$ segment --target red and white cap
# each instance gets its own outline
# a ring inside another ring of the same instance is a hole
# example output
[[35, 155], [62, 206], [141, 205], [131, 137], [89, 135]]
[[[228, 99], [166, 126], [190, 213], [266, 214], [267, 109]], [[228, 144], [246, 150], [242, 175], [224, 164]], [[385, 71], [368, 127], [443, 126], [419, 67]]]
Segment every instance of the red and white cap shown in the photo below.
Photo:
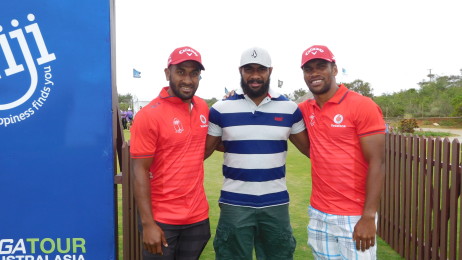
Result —
[[201, 67], [202, 70], [205, 70], [204, 66], [202, 65], [201, 56], [199, 52], [192, 48], [188, 46], [184, 46], [186, 47], [181, 47], [174, 50], [170, 55], [168, 59], [168, 63], [167, 68], [171, 65], [175, 65], [186, 61], [195, 61], [199, 63]]
[[302, 57], [301, 67], [302, 67], [308, 62], [311, 60], [316, 59], [322, 59], [331, 62], [335, 62], [335, 58], [331, 51], [325, 46], [321, 45], [313, 45], [307, 49], [303, 52]]

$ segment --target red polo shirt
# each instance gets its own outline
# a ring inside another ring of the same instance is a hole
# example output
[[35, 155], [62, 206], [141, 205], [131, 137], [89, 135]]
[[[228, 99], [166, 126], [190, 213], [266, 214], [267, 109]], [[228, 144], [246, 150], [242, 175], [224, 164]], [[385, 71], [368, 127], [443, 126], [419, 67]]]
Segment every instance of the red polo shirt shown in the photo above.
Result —
[[193, 105], [191, 113], [189, 109], [189, 104], [183, 102], [180, 98], [170, 96], [167, 92], [168, 87], [164, 87], [159, 96], [152, 101], [137, 113], [131, 131], [131, 145], [130, 150], [132, 159], [153, 157], [153, 162], [150, 168], [152, 174], [151, 183], [151, 195], [153, 216], [155, 220], [165, 224], [182, 225], [195, 223], [208, 218], [208, 204], [203, 186], [204, 176], [203, 164], [205, 148], [205, 140], [207, 135], [209, 110], [205, 101], [197, 97], [192, 98]]
[[366, 185], [368, 166], [361, 149], [360, 138], [369, 135], [385, 133], [385, 124], [380, 107], [369, 98], [347, 89], [344, 85], [340, 85], [335, 95], [320, 108], [313, 98], [299, 104], [307, 127], [310, 139], [310, 150], [312, 169], [312, 193], [310, 201], [311, 206], [326, 213], [338, 215], [361, 215], [365, 201]]

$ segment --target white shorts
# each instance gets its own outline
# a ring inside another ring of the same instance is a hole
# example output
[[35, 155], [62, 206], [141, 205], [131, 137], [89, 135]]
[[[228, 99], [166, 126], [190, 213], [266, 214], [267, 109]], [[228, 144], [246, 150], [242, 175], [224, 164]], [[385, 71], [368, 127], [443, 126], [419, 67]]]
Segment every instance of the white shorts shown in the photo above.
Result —
[[356, 249], [356, 244], [352, 238], [355, 225], [361, 216], [343, 216], [324, 213], [309, 206], [308, 211], [310, 220], [307, 228], [308, 230], [308, 244], [311, 248], [315, 259], [376, 259], [376, 242], [374, 246], [363, 252]]

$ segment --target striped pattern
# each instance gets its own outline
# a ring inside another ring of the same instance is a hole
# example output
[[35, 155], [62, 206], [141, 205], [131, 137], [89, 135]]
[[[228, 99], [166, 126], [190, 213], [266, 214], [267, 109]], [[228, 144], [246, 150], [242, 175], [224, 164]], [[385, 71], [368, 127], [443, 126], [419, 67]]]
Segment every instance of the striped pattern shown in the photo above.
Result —
[[208, 135], [221, 136], [225, 147], [223, 171], [224, 180], [220, 198], [220, 202], [226, 204], [258, 208], [284, 204], [289, 203], [289, 195], [287, 191], [285, 175], [285, 163], [287, 152], [287, 140], [291, 134], [297, 134], [305, 129], [301, 113], [296, 104], [284, 97], [270, 90], [269, 96], [264, 99], [259, 106], [242, 93], [233, 96], [229, 99], [215, 103], [210, 111]]

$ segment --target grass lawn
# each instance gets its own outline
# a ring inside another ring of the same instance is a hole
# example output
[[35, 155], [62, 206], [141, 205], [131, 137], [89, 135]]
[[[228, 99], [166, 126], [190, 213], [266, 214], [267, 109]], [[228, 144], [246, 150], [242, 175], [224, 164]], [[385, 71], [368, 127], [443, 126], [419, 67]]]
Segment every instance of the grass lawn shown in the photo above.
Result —
[[[307, 236], [306, 227], [308, 223], [307, 208], [311, 191], [310, 160], [305, 157], [289, 142], [289, 148], [286, 167], [287, 171], [287, 183], [291, 201], [290, 206], [291, 222], [297, 243], [294, 260], [304, 259], [313, 259], [311, 251], [307, 244]], [[203, 260], [210, 260], [214, 259], [213, 241], [219, 217], [219, 213], [218, 200], [223, 179], [221, 169], [224, 155], [220, 152], [216, 152], [205, 161], [205, 188], [210, 207], [210, 219], [212, 236], [205, 249], [200, 259]], [[378, 259], [402, 259], [402, 258], [378, 237]], [[128, 130], [125, 136], [127, 141], [129, 139]]]
[[443, 132], [425, 131], [415, 131], [414, 134], [419, 136], [430, 137], [440, 137], [445, 138], [443, 137], [455, 136], [450, 134], [452, 133]]

